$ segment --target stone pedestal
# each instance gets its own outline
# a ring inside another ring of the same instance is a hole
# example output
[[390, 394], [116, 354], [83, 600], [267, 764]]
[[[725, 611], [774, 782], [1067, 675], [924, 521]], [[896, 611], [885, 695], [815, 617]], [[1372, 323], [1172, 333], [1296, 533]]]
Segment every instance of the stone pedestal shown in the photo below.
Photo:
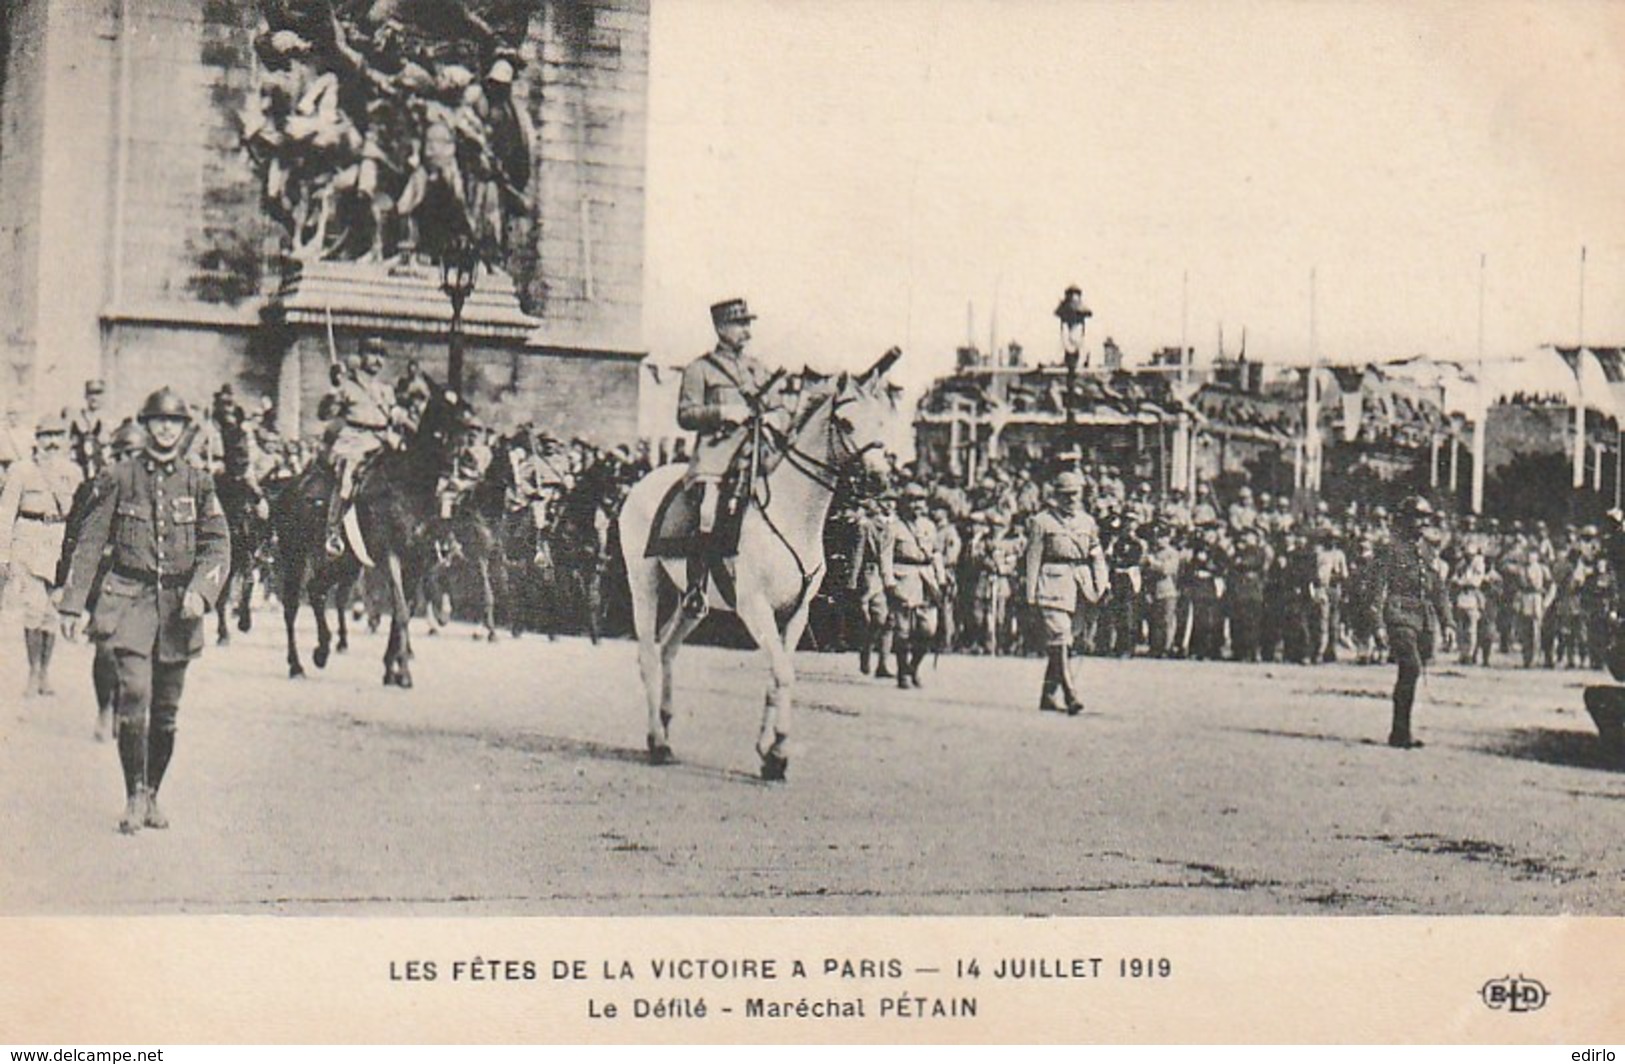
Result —
[[[436, 266], [394, 262], [314, 262], [292, 268], [265, 310], [261, 355], [275, 366], [278, 424], [288, 437], [320, 432], [316, 406], [331, 387], [331, 363], [357, 351], [364, 336], [379, 336], [389, 349], [386, 378], [394, 380], [414, 361], [435, 380], [446, 381], [452, 308]], [[581, 436], [607, 445], [636, 438], [638, 353], [598, 350], [547, 342], [540, 321], [521, 311], [513, 280], [503, 272], [482, 271], [463, 309], [464, 393], [484, 423], [500, 431], [528, 421], [565, 438]]]

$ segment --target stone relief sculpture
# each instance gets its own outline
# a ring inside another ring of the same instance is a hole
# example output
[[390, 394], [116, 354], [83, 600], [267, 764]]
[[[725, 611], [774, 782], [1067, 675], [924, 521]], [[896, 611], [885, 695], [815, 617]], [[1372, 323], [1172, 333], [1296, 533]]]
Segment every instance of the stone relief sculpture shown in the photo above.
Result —
[[530, 129], [512, 94], [533, 4], [524, 0], [261, 0], [263, 23], [254, 43], [260, 74], [241, 137], [262, 178], [265, 208], [285, 230], [287, 251], [294, 259], [379, 261], [391, 257], [439, 261], [450, 252], [472, 252], [489, 267], [500, 263], [508, 249], [509, 221], [529, 209]]

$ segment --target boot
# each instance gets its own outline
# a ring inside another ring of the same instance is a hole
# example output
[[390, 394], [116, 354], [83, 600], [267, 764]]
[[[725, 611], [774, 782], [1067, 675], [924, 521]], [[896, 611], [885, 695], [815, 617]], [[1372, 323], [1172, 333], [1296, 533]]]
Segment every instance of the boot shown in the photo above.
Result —
[[894, 645], [896, 657], [896, 684], [899, 689], [906, 689], [910, 688], [909, 677], [909, 666], [911, 661], [909, 640], [894, 637]]
[[1422, 744], [1413, 738], [1411, 726], [1412, 706], [1414, 695], [1396, 691], [1393, 702], [1393, 713], [1391, 730], [1387, 742], [1389, 746], [1400, 749], [1419, 748]]
[[49, 668], [54, 649], [55, 633], [42, 629], [37, 631], [39, 642], [39, 672], [36, 690], [39, 695], [44, 696], [54, 695], [54, 691], [49, 678]]
[[685, 616], [697, 621], [708, 613], [707, 593], [709, 568], [709, 559], [707, 550], [702, 546], [694, 551], [688, 562], [688, 586], [683, 596], [682, 607]]
[[909, 678], [913, 688], [918, 689], [924, 688], [920, 677], [919, 668], [927, 656], [928, 650], [923, 641], [915, 641], [909, 669]]
[[144, 823], [149, 805], [148, 797], [144, 788], [137, 788], [136, 792], [129, 795], [126, 808], [119, 821], [118, 829], [121, 834], [132, 835], [139, 832]]
[[156, 830], [165, 830], [169, 828], [169, 822], [158, 806], [156, 788], [147, 792], [144, 812], [142, 822], [146, 827]]
[[878, 659], [874, 675], [878, 679], [888, 679], [893, 675], [887, 664], [893, 650], [894, 633], [888, 628], [881, 632], [878, 643]]
[[871, 645], [866, 633], [859, 647], [860, 669], [861, 674], [866, 676], [870, 674], [871, 668]]
[[37, 693], [39, 684], [39, 659], [40, 655], [39, 632], [33, 629], [23, 629], [29, 671], [23, 694], [25, 698], [33, 697]]
[[1064, 712], [1065, 706], [1057, 699], [1060, 689], [1060, 665], [1061, 647], [1049, 647], [1047, 651], [1047, 662], [1039, 707], [1039, 711]]
[[1058, 667], [1061, 691], [1065, 700], [1066, 710], [1069, 716], [1076, 716], [1083, 710], [1084, 706], [1082, 701], [1075, 691], [1070, 670], [1068, 649], [1059, 647], [1059, 663]]

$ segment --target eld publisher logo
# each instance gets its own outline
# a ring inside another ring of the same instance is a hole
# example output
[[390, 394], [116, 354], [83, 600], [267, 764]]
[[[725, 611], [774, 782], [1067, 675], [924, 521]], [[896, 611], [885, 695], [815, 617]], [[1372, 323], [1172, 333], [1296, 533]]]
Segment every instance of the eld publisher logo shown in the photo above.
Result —
[[1549, 995], [1545, 987], [1537, 980], [1527, 978], [1521, 974], [1517, 977], [1506, 976], [1485, 982], [1481, 990], [1481, 998], [1488, 1008], [1496, 1010], [1506, 1009], [1513, 1013], [1531, 1012], [1541, 1009], [1546, 1003]]

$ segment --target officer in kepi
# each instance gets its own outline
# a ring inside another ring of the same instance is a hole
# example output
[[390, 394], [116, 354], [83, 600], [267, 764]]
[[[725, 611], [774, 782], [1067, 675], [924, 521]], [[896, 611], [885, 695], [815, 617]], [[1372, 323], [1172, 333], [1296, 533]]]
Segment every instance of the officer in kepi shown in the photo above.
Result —
[[1064, 711], [1074, 716], [1084, 709], [1070, 672], [1069, 651], [1074, 638], [1074, 616], [1083, 600], [1095, 603], [1109, 586], [1110, 573], [1095, 520], [1082, 508], [1083, 479], [1076, 471], [1065, 470], [1055, 478], [1051, 507], [1036, 514], [1030, 521], [1025, 570], [1027, 602], [1039, 613], [1046, 640], [1048, 661], [1039, 704], [1040, 711]]
[[230, 544], [227, 524], [210, 476], [186, 462], [181, 448], [192, 421], [186, 404], [176, 392], [164, 387], [148, 396], [138, 416], [147, 434], [146, 449], [111, 467], [89, 505], [68, 565], [60, 606], [63, 634], [73, 639], [108, 544], [112, 554], [87, 633], [114, 657], [117, 677], [116, 709], [119, 752], [128, 802], [118, 830], [130, 835], [145, 827], [161, 829], [169, 825], [156, 800], [174, 749], [177, 715], [189, 662], [202, 653], [204, 618], [221, 593], [228, 574]]
[[328, 456], [336, 481], [328, 515], [326, 550], [332, 557], [343, 554], [345, 546], [341, 530], [343, 515], [353, 497], [357, 471], [370, 454], [396, 442], [393, 429], [403, 415], [397, 406], [395, 388], [381, 376], [388, 349], [380, 337], [367, 337], [362, 341], [359, 354], [341, 375], [327, 406], [334, 417], [328, 431]]
[[718, 555], [715, 535], [722, 481], [747, 438], [749, 422], [756, 413], [751, 406], [770, 379], [769, 370], [746, 352], [754, 319], [744, 299], [735, 298], [714, 304], [709, 310], [718, 341], [713, 350], [686, 367], [681, 380], [677, 417], [681, 428], [698, 433], [685, 483], [698, 515], [698, 529], [688, 563], [688, 586], [683, 601], [684, 612], [693, 619], [705, 614], [709, 568]]
[[1436, 553], [1429, 537], [1434, 511], [1426, 499], [1418, 496], [1406, 500], [1394, 517], [1393, 535], [1376, 556], [1374, 597], [1375, 611], [1386, 627], [1391, 655], [1398, 667], [1398, 678], [1393, 693], [1393, 716], [1388, 746], [1405, 749], [1422, 746], [1412, 735], [1412, 712], [1417, 682], [1425, 662], [1432, 657], [1434, 642], [1452, 612], [1447, 589], [1436, 564]]
[[57, 627], [53, 597], [57, 583], [57, 567], [68, 517], [82, 474], [68, 454], [69, 426], [65, 418], [48, 417], [37, 423], [33, 456], [14, 463], [0, 493], [0, 589], [21, 608], [29, 672], [25, 696], [53, 694], [49, 673]]

